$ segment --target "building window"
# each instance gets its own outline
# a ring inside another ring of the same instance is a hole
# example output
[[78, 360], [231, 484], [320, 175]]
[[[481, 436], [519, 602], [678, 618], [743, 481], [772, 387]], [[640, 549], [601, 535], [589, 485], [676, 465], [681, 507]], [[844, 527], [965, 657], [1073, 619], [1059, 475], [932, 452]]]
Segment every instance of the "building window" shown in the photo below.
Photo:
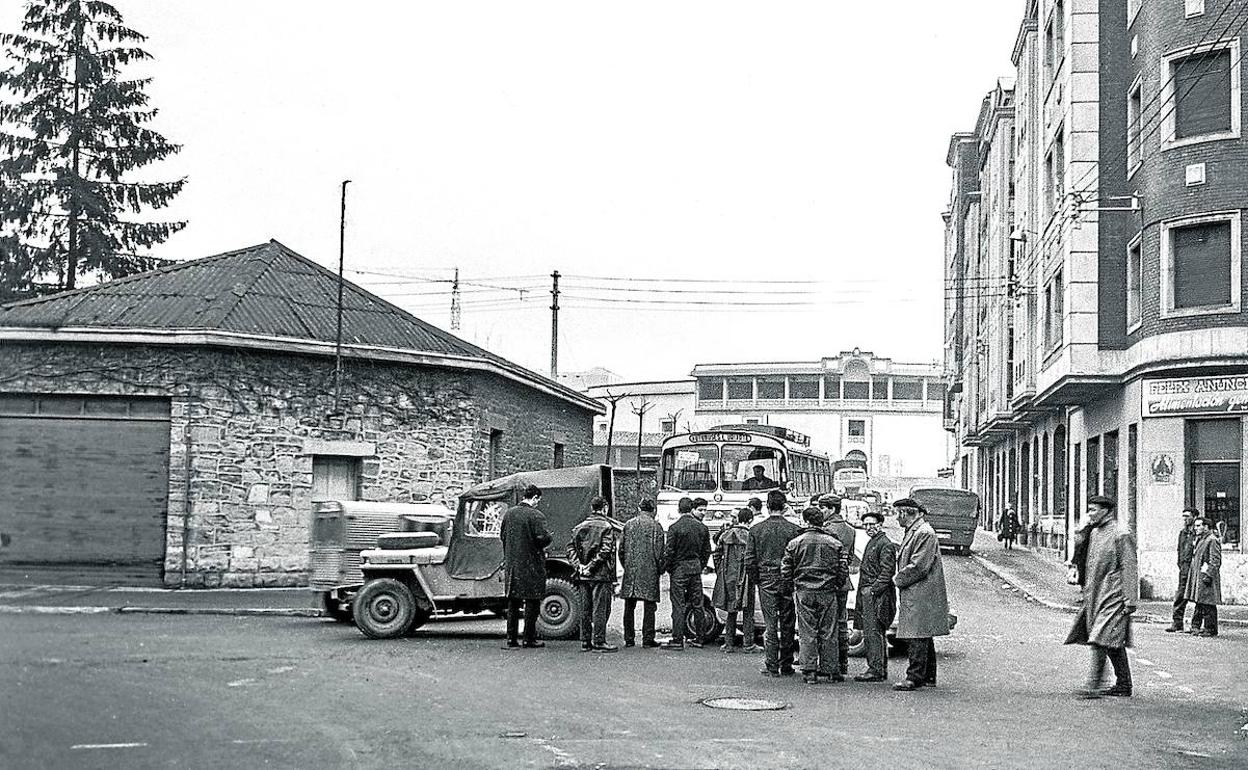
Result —
[[1129, 92], [1127, 103], [1127, 167], [1129, 176], [1138, 167], [1141, 161], [1141, 122], [1143, 105], [1142, 96], [1142, 80], [1137, 80]]
[[916, 379], [893, 379], [893, 396], [894, 400], [922, 400], [923, 396], [923, 381]]
[[1203, 512], [1214, 524], [1225, 545], [1238, 545], [1241, 541], [1240, 479], [1243, 449], [1241, 419], [1219, 419], [1188, 420], [1185, 425], [1185, 440], [1188, 463], [1186, 478], [1188, 502]]
[[802, 377], [789, 379], [789, 395], [790, 399], [804, 400], [817, 400], [819, 397], [819, 380], [815, 378]]
[[1163, 315], [1179, 315], [1215, 312], [1239, 312], [1240, 306], [1241, 264], [1240, 215], [1238, 211], [1165, 223], [1161, 225], [1162, 305]]
[[1088, 497], [1100, 494], [1101, 471], [1100, 462], [1101, 437], [1088, 438], [1086, 445], [1086, 483]]
[[1050, 352], [1061, 344], [1063, 336], [1064, 295], [1063, 274], [1060, 268], [1053, 276], [1046, 287], [1044, 299], [1045, 305], [1045, 314], [1044, 331], [1045, 349]]
[[855, 419], [850, 419], [848, 422], [848, 436], [855, 438], [865, 438], [865, 420]]
[[1239, 137], [1241, 124], [1240, 107], [1239, 40], [1217, 43], [1214, 51], [1206, 45], [1199, 50], [1189, 49], [1166, 57], [1162, 63], [1162, 81], [1163, 149], [1198, 142]]
[[502, 464], [502, 452], [503, 430], [492, 429], [489, 434], [489, 448], [488, 469], [489, 473], [488, 478], [493, 479], [499, 477]]
[[1141, 236], [1137, 235], [1128, 247], [1126, 271], [1126, 313], [1127, 331], [1131, 332], [1140, 325], [1142, 316], [1141, 312], [1142, 298], [1141, 290], [1142, 278], [1142, 259]]
[[557, 469], [559, 468], [563, 468], [565, 463], [565, 446], [563, 443], [555, 442], [553, 449], [553, 462], [552, 467]]
[[744, 423], [748, 425], [756, 425], [760, 424], [760, 418], [746, 418]]
[[1128, 457], [1127, 502], [1129, 527], [1132, 533], [1137, 532], [1138, 508], [1138, 424], [1130, 424], [1128, 431]]
[[872, 391], [871, 398], [874, 400], [886, 401], [889, 397], [888, 378], [877, 377], [872, 379]]
[[357, 457], [313, 455], [312, 462], [312, 501], [335, 500], [344, 500], [351, 501], [358, 500], [360, 496], [361, 459]]
[[1064, 426], [1060, 426], [1055, 429], [1052, 439], [1051, 481], [1052, 499], [1052, 514], [1065, 519], [1067, 504], [1067, 453], [1066, 432]]
[[1105, 434], [1103, 439], [1104, 443], [1102, 449], [1103, 454], [1102, 467], [1102, 493], [1117, 502], [1119, 490], [1118, 485], [1119, 463], [1119, 431], [1110, 431]]
[[944, 383], [936, 381], [926, 381], [926, 399], [929, 401], [945, 401], [947, 388]]
[[1083, 517], [1082, 502], [1081, 471], [1081, 453], [1082, 445], [1075, 442], [1072, 446], [1071, 463], [1071, 482], [1070, 487], [1072, 498], [1073, 525], [1077, 528]]
[[843, 381], [844, 399], [857, 400], [868, 400], [870, 396], [870, 391], [871, 383], [867, 381]]
[[757, 381], [758, 397], [761, 400], [781, 400], [785, 398], [785, 383], [784, 379], [768, 378], [759, 378]]
[[825, 399], [830, 400], [839, 400], [841, 397], [840, 393], [841, 383], [841, 378], [836, 375], [829, 375], [824, 378]]
[[727, 381], [728, 400], [753, 400], [754, 396], [754, 387], [753, 380], [749, 378], [734, 378]]
[[1049, 449], [1049, 435], [1046, 431], [1041, 437], [1041, 447], [1039, 452], [1037, 473], [1038, 477], [1038, 493], [1039, 515], [1043, 516], [1051, 513], [1048, 508], [1049, 488], [1047, 472]]
[[666, 435], [674, 434], [676, 430], [676, 420], [672, 419], [666, 419], [661, 421], [661, 432]]
[[1052, 168], [1053, 177], [1051, 186], [1053, 195], [1052, 206], [1052, 211], [1061, 212], [1064, 206], [1065, 186], [1065, 157], [1064, 124], [1056, 129], [1052, 150], [1053, 163]]
[[704, 400], [722, 400], [723, 396], [722, 390], [724, 381], [720, 378], [702, 378], [698, 380], [698, 391], [699, 399]]

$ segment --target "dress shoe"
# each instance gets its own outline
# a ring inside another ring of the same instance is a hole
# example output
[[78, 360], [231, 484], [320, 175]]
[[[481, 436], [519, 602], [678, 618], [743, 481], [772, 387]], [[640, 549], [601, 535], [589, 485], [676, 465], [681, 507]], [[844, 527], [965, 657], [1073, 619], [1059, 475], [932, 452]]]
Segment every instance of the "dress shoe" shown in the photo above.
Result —
[[803, 674], [803, 682], [808, 685], [814, 685], [819, 683], [820, 679], [817, 675], [813, 674]]
[[727, 654], [731, 654], [736, 652], [736, 648], [729, 643], [725, 643], [720, 646], [721, 651]]
[[593, 649], [593, 645], [590, 643], [581, 643], [581, 649], [583, 652], [587, 652]]
[[776, 678], [780, 677], [780, 672], [764, 668], [759, 670], [760, 674], [766, 677], [772, 678]]
[[635, 641], [633, 640], [627, 640], [625, 641], [624, 642], [624, 647], [634, 647], [635, 645]]
[[642, 648], [659, 648], [661, 645], [657, 642], [653, 640], [646, 640], [642, 642]]
[[670, 640], [661, 644], [660, 647], [665, 650], [679, 651], [683, 651], [685, 647], [684, 642], [677, 642]]
[[793, 676], [796, 672], [794, 668], [790, 667], [782, 667], [779, 671], [780, 676]]
[[1075, 690], [1075, 697], [1081, 699], [1098, 699], [1102, 697], [1102, 691], [1098, 688], [1088, 687], [1084, 687]]
[[1103, 696], [1118, 697], [1132, 697], [1132, 688], [1128, 686], [1113, 685], [1114, 686], [1101, 690], [1100, 693]]
[[921, 683], [920, 682], [921, 686], [932, 688], [936, 688], [937, 684], [935, 680], [929, 680]]
[[507, 641], [502, 647], [502, 649], [507, 650], [514, 650], [520, 648], [520, 643], [516, 641]]
[[1181, 632], [1184, 630], [1182, 626], [1176, 625], [1172, 625], [1163, 630], [1168, 633]]
[[879, 682], [886, 681], [887, 677], [885, 676], [881, 676], [869, 673], [863, 673], [854, 676], [853, 679], [858, 682]]
[[529, 649], [538, 649], [543, 648], [547, 645], [542, 641], [534, 641], [532, 642], [526, 642], [522, 643], [522, 647]]
[[1189, 635], [1200, 635], [1201, 629], [1197, 628], [1193, 628], [1187, 630], [1183, 632]]
[[898, 691], [914, 691], [922, 687], [922, 685], [911, 680], [907, 679], [896, 683], [893, 686], [893, 690]]
[[619, 650], [618, 646], [607, 644], [600, 645], [592, 645], [592, 651], [598, 653], [613, 653]]
[[1201, 637], [1216, 637], [1218, 633], [1205, 630], [1201, 630], [1201, 631], [1193, 635]]

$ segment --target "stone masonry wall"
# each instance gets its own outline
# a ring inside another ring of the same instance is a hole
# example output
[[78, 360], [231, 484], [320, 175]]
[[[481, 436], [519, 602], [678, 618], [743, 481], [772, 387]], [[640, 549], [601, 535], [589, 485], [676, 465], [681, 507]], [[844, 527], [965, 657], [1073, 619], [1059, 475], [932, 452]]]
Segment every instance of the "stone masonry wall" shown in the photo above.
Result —
[[486, 413], [510, 415], [513, 426], [497, 465], [500, 475], [524, 468], [550, 468], [553, 435], [564, 437], [566, 465], [589, 462], [591, 414], [555, 398], [489, 374], [353, 360], [345, 360], [341, 414], [334, 414], [331, 359], [230, 349], [36, 344], [0, 345], [0, 391], [165, 396], [171, 399], [170, 478], [164, 583], [194, 587], [301, 585], [307, 580], [313, 456], [307, 450], [310, 441], [366, 442], [375, 446], [376, 455], [361, 458], [360, 497], [367, 500], [408, 502], [423, 497], [451, 500], [467, 487], [485, 479], [489, 466], [489, 433], [482, 433]]

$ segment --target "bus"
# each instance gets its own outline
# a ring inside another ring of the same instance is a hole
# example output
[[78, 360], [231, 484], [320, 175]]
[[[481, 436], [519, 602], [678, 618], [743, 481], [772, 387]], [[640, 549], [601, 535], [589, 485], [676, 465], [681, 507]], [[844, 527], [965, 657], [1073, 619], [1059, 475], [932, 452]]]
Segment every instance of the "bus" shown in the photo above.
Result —
[[810, 496], [829, 491], [832, 485], [832, 467], [828, 456], [809, 450], [809, 437], [779, 426], [746, 424], [716, 426], [705, 430], [673, 436], [664, 441], [661, 448], [657, 501], [657, 518], [666, 527], [679, 517], [677, 505], [681, 497], [702, 497], [708, 501], [708, 511], [704, 524], [715, 534], [732, 520], [737, 510], [746, 506], [751, 497], [765, 499], [768, 491], [783, 490], [796, 510], [800, 510]]
[[866, 491], [868, 481], [867, 464], [865, 460], [853, 459], [842, 459], [832, 463], [832, 490], [841, 497], [854, 497]]

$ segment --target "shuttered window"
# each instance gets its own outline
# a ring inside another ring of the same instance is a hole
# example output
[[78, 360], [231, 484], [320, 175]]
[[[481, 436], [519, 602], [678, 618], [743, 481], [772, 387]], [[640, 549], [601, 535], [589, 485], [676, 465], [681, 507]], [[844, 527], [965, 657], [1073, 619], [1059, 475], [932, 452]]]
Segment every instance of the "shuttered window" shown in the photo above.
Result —
[[1172, 62], [1176, 103], [1175, 111], [1175, 137], [1178, 139], [1230, 131], [1232, 127], [1231, 109], [1232, 67], [1232, 51], [1222, 50], [1185, 57]]
[[1173, 266], [1173, 305], [1175, 309], [1231, 305], [1231, 222], [1211, 222], [1175, 228], [1170, 231]]

